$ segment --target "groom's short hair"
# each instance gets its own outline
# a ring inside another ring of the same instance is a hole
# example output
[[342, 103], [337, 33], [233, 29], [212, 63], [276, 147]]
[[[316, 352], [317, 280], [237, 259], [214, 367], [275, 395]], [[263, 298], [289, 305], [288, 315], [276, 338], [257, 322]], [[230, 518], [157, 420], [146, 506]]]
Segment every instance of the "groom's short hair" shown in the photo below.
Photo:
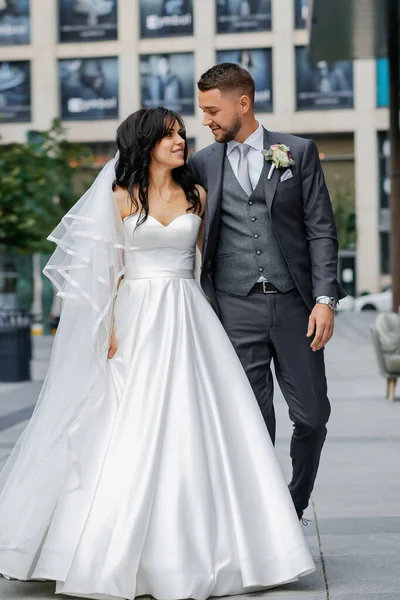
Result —
[[199, 91], [207, 91], [213, 89], [218, 89], [222, 92], [227, 91], [239, 91], [241, 95], [244, 94], [250, 98], [252, 105], [254, 105], [255, 89], [255, 84], [254, 80], [248, 71], [239, 65], [234, 63], [225, 62], [214, 66], [202, 74], [197, 84]]

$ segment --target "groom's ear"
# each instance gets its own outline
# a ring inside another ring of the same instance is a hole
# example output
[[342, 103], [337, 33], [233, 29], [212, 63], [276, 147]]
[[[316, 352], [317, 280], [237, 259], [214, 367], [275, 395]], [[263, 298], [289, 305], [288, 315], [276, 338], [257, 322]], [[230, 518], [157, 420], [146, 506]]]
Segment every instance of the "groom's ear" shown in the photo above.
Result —
[[252, 104], [250, 99], [248, 95], [243, 94], [240, 98], [239, 102], [242, 114], [247, 114], [252, 108]]

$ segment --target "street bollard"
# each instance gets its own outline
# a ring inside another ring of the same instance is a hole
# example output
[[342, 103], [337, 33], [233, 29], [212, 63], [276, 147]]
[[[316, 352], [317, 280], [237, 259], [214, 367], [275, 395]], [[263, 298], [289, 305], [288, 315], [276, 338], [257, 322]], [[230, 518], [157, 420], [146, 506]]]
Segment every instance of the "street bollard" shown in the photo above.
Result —
[[0, 310], [0, 382], [17, 382], [30, 380], [30, 363], [32, 356], [32, 351], [30, 321], [31, 321], [29, 314], [25, 311], [21, 310], [12, 312], [10, 311]]

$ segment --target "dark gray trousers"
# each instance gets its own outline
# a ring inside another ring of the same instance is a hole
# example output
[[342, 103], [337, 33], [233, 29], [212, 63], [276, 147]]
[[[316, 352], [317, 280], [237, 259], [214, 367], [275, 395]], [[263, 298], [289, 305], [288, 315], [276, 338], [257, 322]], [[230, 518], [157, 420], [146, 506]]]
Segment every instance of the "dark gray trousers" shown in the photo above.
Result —
[[323, 350], [313, 352], [310, 348], [311, 339], [306, 337], [309, 311], [296, 289], [283, 294], [250, 293], [247, 298], [216, 291], [222, 323], [235, 348], [248, 377], [258, 402], [273, 443], [275, 442], [275, 415], [273, 403], [273, 380], [270, 366], [273, 359], [277, 379], [289, 409], [289, 416], [294, 425], [290, 453], [292, 461], [293, 473], [289, 488], [296, 510], [306, 509], [314, 485], [322, 449], [326, 435], [326, 424], [330, 415], [330, 405], [328, 399]]

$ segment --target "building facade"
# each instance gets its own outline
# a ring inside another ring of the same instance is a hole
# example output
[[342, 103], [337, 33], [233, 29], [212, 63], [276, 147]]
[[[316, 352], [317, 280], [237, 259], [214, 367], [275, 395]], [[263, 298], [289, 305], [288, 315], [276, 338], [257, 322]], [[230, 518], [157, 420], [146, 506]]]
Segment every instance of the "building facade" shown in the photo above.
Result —
[[[140, 107], [164, 104], [184, 114], [192, 149], [199, 149], [213, 141], [211, 133], [201, 125], [202, 115], [196, 100], [196, 81], [204, 71], [217, 62], [239, 62], [252, 73], [256, 82], [256, 110], [259, 120], [269, 129], [311, 137], [317, 143], [331, 196], [335, 205], [355, 199], [356, 235], [346, 231], [341, 234], [343, 257], [339, 275], [349, 292], [378, 291], [389, 282], [386, 162], [389, 150], [386, 140], [388, 113], [386, 106], [387, 82], [384, 65], [373, 60], [340, 62], [333, 65], [322, 61], [313, 67], [308, 61], [307, 0], [98, 0], [96, 4], [83, 0], [13, 0], [0, 10], [0, 110], [1, 144], [26, 141], [28, 130], [39, 131], [49, 127], [54, 116], [62, 118], [70, 140], [92, 145], [97, 166], [101, 166], [113, 151], [116, 129], [121, 120]], [[352, 216], [348, 215], [346, 223], [351, 223]], [[351, 259], [355, 248], [355, 262]]]

